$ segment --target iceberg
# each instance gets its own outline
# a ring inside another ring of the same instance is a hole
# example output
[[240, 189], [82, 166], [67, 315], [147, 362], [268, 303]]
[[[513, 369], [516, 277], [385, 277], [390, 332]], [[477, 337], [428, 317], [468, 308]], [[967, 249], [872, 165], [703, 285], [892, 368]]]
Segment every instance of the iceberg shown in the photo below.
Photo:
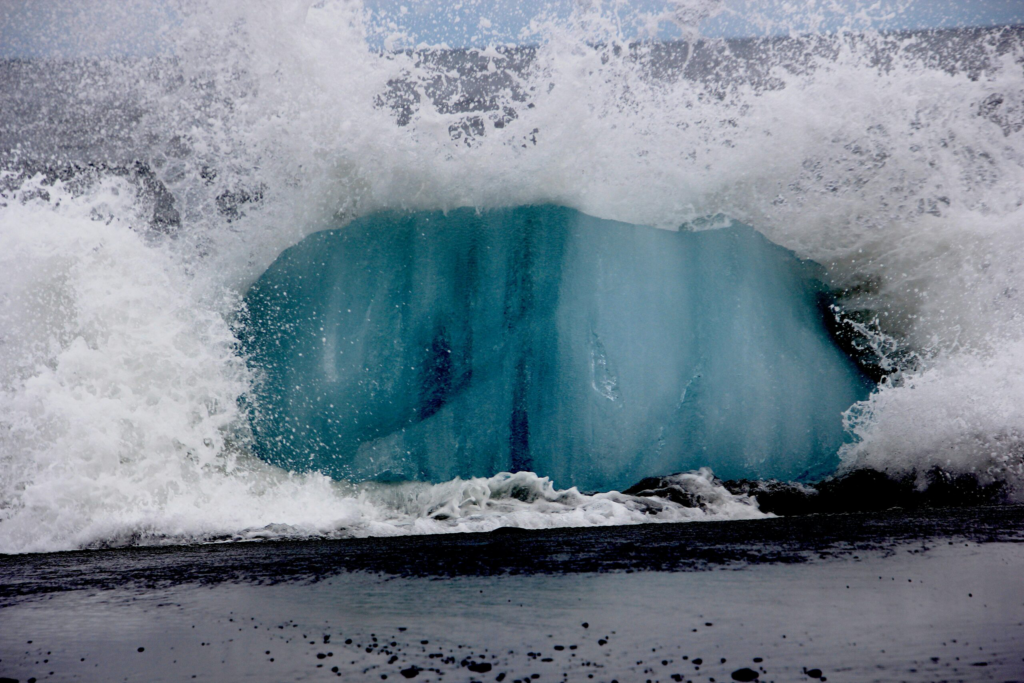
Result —
[[560, 206], [529, 206], [494, 210], [376, 214], [307, 238], [284, 252], [248, 291], [243, 346], [257, 379], [248, 401], [255, 450], [263, 459], [296, 472], [317, 471], [342, 480], [442, 480], [527, 470], [585, 490], [623, 489], [642, 477], [709, 466], [720, 476], [804, 480], [820, 478], [834, 471], [845, 437], [841, 414], [869, 393], [872, 384], [830, 339], [818, 267], [773, 244], [748, 226], [674, 232], [600, 219]]

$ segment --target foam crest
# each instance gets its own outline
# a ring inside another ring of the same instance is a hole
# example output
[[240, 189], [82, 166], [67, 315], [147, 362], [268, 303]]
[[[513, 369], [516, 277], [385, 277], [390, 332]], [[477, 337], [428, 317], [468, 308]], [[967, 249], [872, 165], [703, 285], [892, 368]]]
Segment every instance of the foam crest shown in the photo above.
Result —
[[[540, 44], [519, 49], [376, 51], [367, 43], [384, 32], [357, 2], [196, 2], [181, 1], [161, 34], [171, 53], [64, 66], [71, 75], [55, 92], [25, 87], [59, 103], [66, 129], [50, 130], [41, 117], [23, 126], [18, 150], [2, 150], [5, 169], [105, 162], [82, 188], [48, 179], [3, 178], [0, 224], [0, 551], [54, 550], [143, 539], [210, 539], [334, 533], [378, 534], [695, 518], [694, 510], [650, 509], [617, 494], [586, 496], [516, 475], [441, 484], [356, 489], [315, 475], [288, 475], [247, 456], [247, 431], [237, 404], [251, 382], [233, 332], [242, 294], [280, 253], [307, 235], [380, 210], [486, 208], [554, 203], [603, 218], [673, 229], [721, 227], [707, 216], [728, 216], [824, 267], [843, 313], [896, 349], [902, 366], [847, 418], [855, 441], [840, 453], [847, 467], [866, 465], [891, 472], [924, 472], [934, 465], [1020, 485], [1024, 442], [1024, 358], [1022, 321], [1024, 188], [1024, 49], [1019, 30], [885, 36], [868, 34], [677, 45], [629, 42], [612, 15], [582, 5], [567, 19], [540, 15], [532, 26]], [[716, 3], [684, 2], [672, 14], [683, 30], [720, 9]], [[151, 228], [156, 186], [166, 189], [174, 210], [158, 232]], [[153, 179], [147, 196], [125, 171], [139, 159]], [[705, 516], [754, 514], [748, 504], [726, 501]], [[109, 132], [110, 148], [83, 147], [93, 128]]]

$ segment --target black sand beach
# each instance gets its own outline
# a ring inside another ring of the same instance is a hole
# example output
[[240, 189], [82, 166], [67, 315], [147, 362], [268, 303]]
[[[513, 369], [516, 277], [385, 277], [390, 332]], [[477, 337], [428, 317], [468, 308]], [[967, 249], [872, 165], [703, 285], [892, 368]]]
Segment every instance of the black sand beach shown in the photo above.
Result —
[[1024, 507], [979, 508], [781, 518], [765, 520], [401, 538], [136, 548], [8, 557], [0, 559], [0, 674], [13, 680], [210, 680], [621, 681], [1003, 681], [1024, 680], [1024, 586], [1018, 570], [1024, 563]]

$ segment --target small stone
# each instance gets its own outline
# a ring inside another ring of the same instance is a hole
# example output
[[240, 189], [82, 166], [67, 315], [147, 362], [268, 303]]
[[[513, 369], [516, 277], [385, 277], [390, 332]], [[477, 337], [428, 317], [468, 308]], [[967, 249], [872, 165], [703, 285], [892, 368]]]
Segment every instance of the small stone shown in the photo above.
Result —
[[736, 681], [747, 683], [755, 681], [759, 678], [759, 673], [756, 671], [745, 667], [733, 671], [731, 675], [732, 679]]
[[409, 667], [400, 671], [401, 675], [408, 679], [411, 679], [417, 676], [422, 670], [420, 667], [413, 665]]
[[805, 671], [806, 675], [812, 678], [820, 679], [822, 676], [822, 670], [815, 668], [811, 669]]
[[138, 647], [137, 651], [141, 653], [142, 652], [144, 652], [145, 647]]

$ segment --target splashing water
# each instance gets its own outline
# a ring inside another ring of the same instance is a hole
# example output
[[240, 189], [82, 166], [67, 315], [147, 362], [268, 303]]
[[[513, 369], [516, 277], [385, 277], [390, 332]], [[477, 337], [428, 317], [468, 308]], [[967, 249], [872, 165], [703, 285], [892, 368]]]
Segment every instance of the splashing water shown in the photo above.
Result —
[[922, 475], [933, 466], [1019, 487], [1024, 468], [1024, 341], [1021, 297], [1024, 255], [1024, 41], [1018, 29], [885, 33], [861, 31], [742, 40], [696, 39], [698, 23], [726, 10], [716, 3], [677, 3], [660, 15], [631, 15], [631, 27], [677, 22], [687, 43], [631, 40], [620, 15], [599, 5], [535, 14], [522, 47], [493, 44], [458, 51], [409, 44], [409, 36], [355, 2], [180, 2], [152, 21], [163, 22], [153, 55], [5, 61], [2, 96], [18, 114], [0, 125], [0, 540], [3, 553], [164, 540], [405, 533], [754, 516], [756, 507], [723, 491], [698, 510], [665, 503], [654, 510], [621, 493], [582, 495], [526, 473], [438, 484], [352, 484], [276, 469], [250, 456], [248, 423], [239, 405], [254, 380], [236, 341], [242, 296], [282, 251], [309, 235], [376, 212], [557, 204], [601, 218], [669, 229], [721, 227], [720, 215], [753, 226], [771, 241], [821, 265], [839, 307], [894, 364], [873, 394], [846, 414], [851, 440], [839, 453], [844, 466]]

